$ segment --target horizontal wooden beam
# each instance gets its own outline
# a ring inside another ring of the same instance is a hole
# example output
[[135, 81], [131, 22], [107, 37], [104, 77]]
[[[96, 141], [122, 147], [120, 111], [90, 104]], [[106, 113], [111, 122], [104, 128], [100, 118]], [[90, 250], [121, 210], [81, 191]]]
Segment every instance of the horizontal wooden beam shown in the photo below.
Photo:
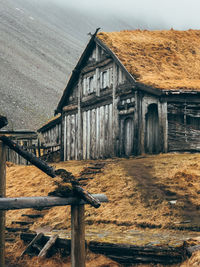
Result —
[[[78, 198], [74, 197], [65, 198], [57, 197], [22, 197], [18, 198], [0, 198], [0, 210], [13, 210], [17, 209], [36, 208], [40, 208], [57, 206], [74, 205], [79, 205], [88, 204], [87, 202]], [[108, 202], [106, 195], [102, 194], [92, 194], [92, 196], [100, 202]]]

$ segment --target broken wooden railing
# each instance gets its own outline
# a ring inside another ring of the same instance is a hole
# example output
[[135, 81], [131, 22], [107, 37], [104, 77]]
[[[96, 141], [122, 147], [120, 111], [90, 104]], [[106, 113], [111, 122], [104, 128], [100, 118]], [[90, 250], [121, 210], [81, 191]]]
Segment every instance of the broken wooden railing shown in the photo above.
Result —
[[27, 151], [25, 151], [18, 145], [5, 136], [1, 136], [0, 139], [0, 266], [3, 267], [5, 266], [5, 211], [13, 209], [38, 208], [71, 205], [71, 267], [85, 267], [85, 232], [84, 209], [84, 204], [89, 204], [96, 208], [99, 207], [101, 202], [109, 202], [106, 196], [102, 194], [91, 195], [90, 193], [83, 189], [80, 185], [76, 183], [72, 183], [73, 189], [73, 195], [69, 197], [33, 197], [11, 198], [6, 198], [6, 160], [5, 145], [12, 149], [27, 160], [54, 179], [57, 175], [55, 170], [50, 166], [43, 161], [39, 159], [34, 155]]

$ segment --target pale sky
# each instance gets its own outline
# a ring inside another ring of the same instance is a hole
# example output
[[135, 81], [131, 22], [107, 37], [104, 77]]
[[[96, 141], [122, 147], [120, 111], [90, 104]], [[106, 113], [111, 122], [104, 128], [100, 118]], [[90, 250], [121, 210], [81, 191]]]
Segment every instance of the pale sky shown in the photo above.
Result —
[[84, 12], [86, 11], [95, 12], [101, 13], [105, 15], [109, 14], [113, 16], [118, 17], [130, 19], [133, 18], [142, 20], [148, 24], [152, 24], [165, 25], [166, 28], [172, 28], [182, 30], [191, 28], [196, 29], [200, 29], [200, 0], [136, 0], [81, 0], [50, 0], [63, 5], [72, 6]]

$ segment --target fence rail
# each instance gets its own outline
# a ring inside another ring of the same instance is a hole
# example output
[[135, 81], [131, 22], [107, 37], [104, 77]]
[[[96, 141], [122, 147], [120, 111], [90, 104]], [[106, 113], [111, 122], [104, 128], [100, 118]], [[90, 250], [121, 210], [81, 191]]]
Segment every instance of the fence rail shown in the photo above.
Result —
[[81, 187], [78, 183], [72, 183], [72, 189], [73, 197], [68, 198], [48, 197], [39, 197], [17, 198], [5, 198], [6, 178], [6, 149], [5, 145], [30, 162], [54, 179], [58, 174], [56, 170], [55, 170], [45, 162], [35, 156], [27, 151], [24, 151], [19, 145], [15, 143], [6, 136], [1, 136], [0, 139], [0, 266], [5, 267], [5, 211], [12, 209], [17, 209], [59, 206], [62, 205], [71, 205], [71, 267], [85, 267], [85, 219], [84, 210], [85, 212], [84, 204], [89, 204], [96, 208], [100, 207], [100, 202], [106, 202], [108, 201], [105, 195], [97, 194], [99, 195], [92, 195]]
[[[33, 154], [38, 157], [48, 161], [53, 161], [54, 158], [54, 154], [59, 154], [60, 152], [60, 146], [58, 143], [57, 145], [47, 146], [30, 145], [26, 146], [27, 145], [22, 145], [22, 147], [24, 150], [29, 152]], [[20, 165], [30, 165], [30, 162], [25, 159], [17, 153], [11, 149], [7, 147], [6, 150], [6, 160], [15, 164]], [[19, 145], [21, 145], [21, 141], [14, 141]]]

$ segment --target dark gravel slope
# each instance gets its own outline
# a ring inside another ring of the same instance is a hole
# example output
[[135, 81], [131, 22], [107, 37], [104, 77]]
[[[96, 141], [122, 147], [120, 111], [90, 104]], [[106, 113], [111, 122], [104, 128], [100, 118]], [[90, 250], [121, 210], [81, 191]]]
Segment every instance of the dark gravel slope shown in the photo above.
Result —
[[106, 20], [102, 18], [102, 14], [99, 14], [99, 19], [97, 16], [82, 14], [81, 11], [59, 6], [44, 0], [1, 0], [0, 3], [0, 114], [6, 115], [9, 121], [9, 129], [26, 129], [35, 130], [41, 126], [47, 119], [52, 116], [62, 94], [70, 73], [82, 52], [89, 38], [87, 32], [94, 32], [98, 26], [102, 26], [104, 30], [117, 30], [129, 27], [122, 21], [118, 21], [113, 18]]

